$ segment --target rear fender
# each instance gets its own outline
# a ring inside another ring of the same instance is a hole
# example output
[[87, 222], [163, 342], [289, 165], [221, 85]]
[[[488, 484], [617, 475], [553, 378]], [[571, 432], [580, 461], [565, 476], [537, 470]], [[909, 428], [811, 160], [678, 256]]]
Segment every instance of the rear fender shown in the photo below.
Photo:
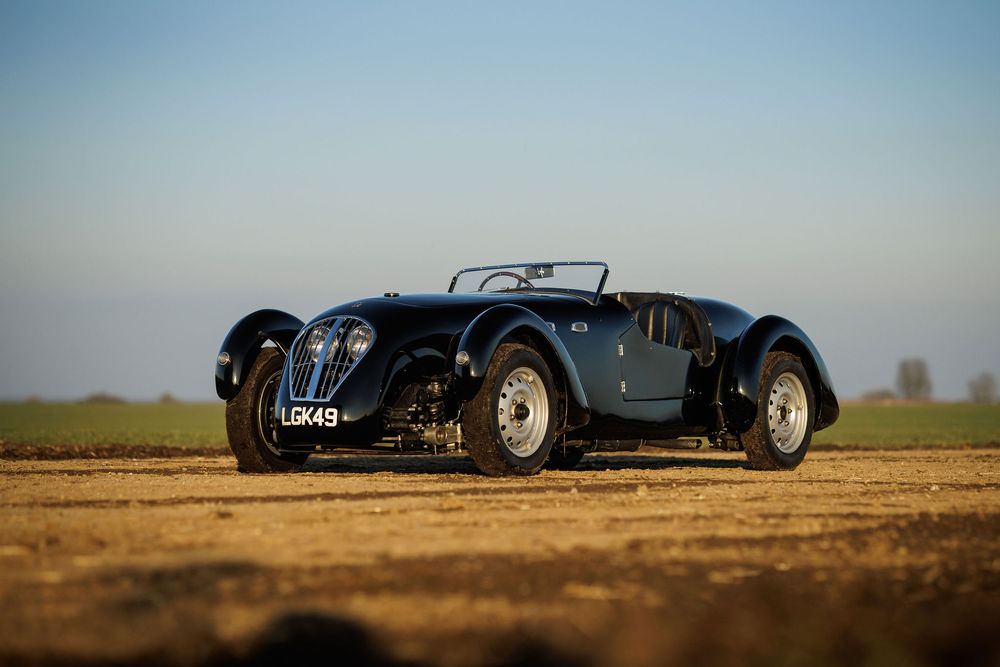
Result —
[[555, 360], [557, 367], [551, 369], [557, 381], [562, 380], [566, 391], [566, 414], [565, 426], [567, 430], [588, 424], [590, 417], [589, 405], [574, 362], [562, 342], [539, 316], [524, 307], [511, 304], [503, 304], [487, 309], [472, 321], [461, 337], [456, 350], [469, 354], [469, 362], [464, 365], [454, 362], [453, 370], [456, 378], [459, 396], [463, 401], [471, 399], [481, 387], [489, 365], [497, 349], [503, 340], [509, 337], [524, 338], [532, 342], [552, 366]]
[[816, 408], [815, 430], [820, 430], [833, 424], [839, 416], [839, 405], [828, 369], [814, 344], [799, 327], [786, 319], [769, 314], [752, 322], [734, 342], [726, 357], [718, 388], [718, 397], [723, 411], [726, 429], [735, 433], [743, 433], [753, 425], [757, 415], [759, 386], [765, 357], [770, 351], [786, 351], [794, 354], [801, 359], [815, 392]]
[[[285, 312], [271, 309], [264, 309], [252, 313], [239, 320], [228, 333], [221, 346], [215, 367], [216, 390], [219, 397], [228, 401], [237, 395], [262, 347], [268, 341], [273, 342], [286, 356], [295, 337], [305, 324], [301, 320]], [[228, 355], [228, 363], [220, 363], [224, 353]]]

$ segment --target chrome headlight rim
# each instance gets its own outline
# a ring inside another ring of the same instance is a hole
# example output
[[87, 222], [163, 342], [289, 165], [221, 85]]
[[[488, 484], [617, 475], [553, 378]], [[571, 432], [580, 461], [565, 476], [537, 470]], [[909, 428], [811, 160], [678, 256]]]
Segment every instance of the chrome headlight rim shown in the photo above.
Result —
[[374, 330], [370, 325], [363, 323], [352, 328], [345, 337], [345, 343], [347, 347], [349, 356], [352, 361], [356, 361], [370, 348], [374, 340]]
[[[310, 359], [313, 363], [317, 362], [322, 351], [322, 348], [330, 334], [330, 326], [321, 325], [313, 328], [310, 332], [305, 341], [305, 346]], [[332, 349], [336, 341], [332, 341], [330, 348]], [[329, 349], [327, 355], [329, 357], [330, 351]]]

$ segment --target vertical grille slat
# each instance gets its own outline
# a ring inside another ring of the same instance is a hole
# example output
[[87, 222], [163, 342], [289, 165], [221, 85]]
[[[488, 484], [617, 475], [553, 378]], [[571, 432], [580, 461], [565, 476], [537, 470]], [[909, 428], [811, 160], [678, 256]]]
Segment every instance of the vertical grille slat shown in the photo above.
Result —
[[291, 353], [292, 363], [292, 375], [291, 392], [293, 396], [304, 394], [306, 383], [310, 375], [311, 364], [309, 364], [308, 353], [308, 347], [304, 344], [314, 327], [310, 327], [301, 334], [293, 344], [293, 349]]
[[292, 395], [301, 395], [305, 393], [306, 383], [310, 375], [311, 365], [308, 358], [309, 352], [305, 342], [314, 327], [311, 327], [305, 331], [293, 345], [299, 344], [297, 355], [293, 347], [292, 357], [293, 361], [292, 372]]
[[[325, 401], [330, 399], [338, 386], [364, 355], [364, 353], [352, 361], [347, 344], [347, 338], [350, 331], [359, 326], [367, 326], [372, 332], [372, 340], [365, 352], [375, 343], [375, 329], [368, 323], [360, 318], [348, 316], [333, 316], [314, 323], [303, 330], [294, 341], [289, 355], [290, 363], [290, 392], [293, 400], [308, 400]], [[313, 360], [307, 343], [315, 330], [322, 327], [330, 329], [317, 360]]]
[[324, 386], [324, 391], [328, 391], [336, 381], [345, 374], [349, 365], [349, 352], [347, 344], [347, 334], [348, 330], [345, 326], [342, 330], [340, 343], [340, 347], [337, 354], [332, 358], [325, 368], [328, 386]]

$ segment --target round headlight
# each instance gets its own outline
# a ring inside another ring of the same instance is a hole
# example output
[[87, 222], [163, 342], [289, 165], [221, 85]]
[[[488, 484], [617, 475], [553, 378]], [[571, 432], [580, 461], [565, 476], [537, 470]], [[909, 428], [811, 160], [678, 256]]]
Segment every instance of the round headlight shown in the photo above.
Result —
[[306, 341], [306, 347], [313, 362], [317, 361], [322, 350], [322, 348], [330, 332], [329, 328], [324, 326], [320, 326], [313, 329], [310, 333]]
[[351, 359], [355, 360], [364, 353], [371, 343], [373, 338], [373, 333], [370, 327], [363, 325], [359, 325], [350, 331], [346, 339], [346, 342]]

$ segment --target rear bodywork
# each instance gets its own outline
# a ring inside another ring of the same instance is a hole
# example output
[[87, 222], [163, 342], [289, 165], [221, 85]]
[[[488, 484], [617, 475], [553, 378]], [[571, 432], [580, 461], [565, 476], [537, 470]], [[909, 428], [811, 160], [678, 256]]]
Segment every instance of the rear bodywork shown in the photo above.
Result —
[[[306, 323], [278, 310], [257, 311], [240, 321], [225, 339], [216, 368], [217, 391], [224, 400], [234, 397], [262, 345], [274, 344], [286, 354], [285, 370], [277, 396], [275, 437], [281, 449], [297, 450], [333, 447], [391, 447], [401, 450], [460, 444], [461, 406], [477, 392], [497, 347], [510, 340], [532, 346], [542, 355], [553, 373], [559, 394], [557, 436], [560, 442], [590, 448], [626, 448], [639, 441], [699, 437], [724, 447], [753, 423], [764, 356], [771, 350], [791, 351], [803, 360], [816, 395], [815, 430], [827, 427], [837, 419], [839, 408], [828, 370], [811, 340], [793, 323], [777, 316], [753, 317], [741, 308], [718, 300], [665, 293], [629, 292], [583, 296], [570, 293], [525, 292], [393, 295], [364, 299], [335, 306]], [[362, 323], [374, 332], [374, 341], [355, 362], [324, 350], [332, 376], [321, 363], [311, 365], [299, 351], [312, 327]]]

